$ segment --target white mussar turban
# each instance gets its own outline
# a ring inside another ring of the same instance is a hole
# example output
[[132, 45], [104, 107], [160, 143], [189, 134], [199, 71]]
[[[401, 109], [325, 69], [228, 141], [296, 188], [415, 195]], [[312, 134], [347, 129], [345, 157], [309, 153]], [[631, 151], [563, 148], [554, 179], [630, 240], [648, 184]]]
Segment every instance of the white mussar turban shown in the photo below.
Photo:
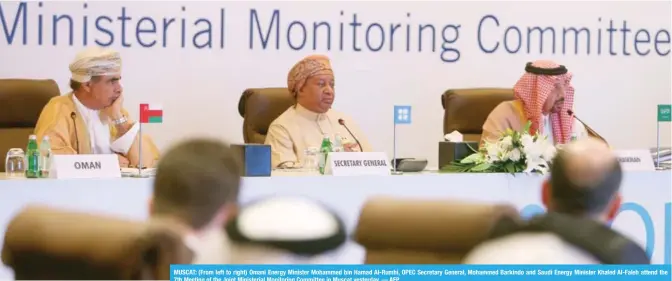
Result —
[[80, 52], [69, 66], [71, 73], [71, 79], [76, 82], [85, 83], [90, 81], [93, 76], [119, 75], [121, 72], [122, 61], [119, 53], [111, 49], [92, 47]]

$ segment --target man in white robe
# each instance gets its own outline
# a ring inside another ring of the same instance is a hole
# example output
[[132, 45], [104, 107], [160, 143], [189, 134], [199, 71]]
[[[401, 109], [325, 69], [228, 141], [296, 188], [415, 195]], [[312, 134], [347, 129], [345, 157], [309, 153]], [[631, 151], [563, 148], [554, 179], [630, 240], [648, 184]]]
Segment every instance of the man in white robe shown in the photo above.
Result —
[[288, 89], [295, 99], [297, 103], [288, 109], [270, 124], [265, 142], [272, 147], [272, 167], [288, 167], [301, 165], [306, 149], [313, 148], [319, 148], [325, 135], [333, 141], [337, 135], [341, 137], [343, 145], [345, 151], [361, 151], [372, 152], [372, 148], [366, 136], [352, 119], [348, 116], [331, 108], [335, 98], [335, 85], [334, 74], [329, 60], [326, 56], [318, 55], [311, 55], [298, 62], [290, 71], [288, 75]]
[[[43, 137], [48, 136], [53, 154], [117, 154], [122, 167], [136, 167], [141, 164], [145, 167], [152, 167], [159, 156], [159, 152], [150, 137], [144, 134], [139, 135], [139, 124], [131, 119], [127, 112], [123, 107], [123, 89], [120, 82], [122, 61], [119, 53], [113, 50], [93, 47], [78, 53], [74, 60], [70, 65], [71, 76], [70, 85], [72, 92], [64, 95], [52, 98], [42, 111], [36, 125], [35, 132], [40, 142]], [[140, 142], [142, 142], [142, 157], [140, 157]]]
[[574, 102], [574, 89], [571, 83], [572, 75], [565, 67], [550, 61], [536, 61], [527, 64], [523, 75], [514, 86], [514, 100], [501, 103], [490, 113], [483, 126], [482, 142], [496, 143], [508, 129], [515, 131], [521, 131], [529, 121], [531, 125], [529, 133], [533, 134], [537, 133], [546, 137], [550, 143], [559, 144], [564, 144], [574, 140], [585, 138], [589, 135], [584, 125], [571, 114]]

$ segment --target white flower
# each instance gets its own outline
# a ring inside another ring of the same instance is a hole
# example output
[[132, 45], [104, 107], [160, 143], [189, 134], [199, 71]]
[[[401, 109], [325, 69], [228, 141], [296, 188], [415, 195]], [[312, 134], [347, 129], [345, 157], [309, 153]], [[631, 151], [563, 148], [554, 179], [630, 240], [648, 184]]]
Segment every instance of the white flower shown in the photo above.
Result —
[[551, 145], [547, 145], [544, 151], [542, 156], [544, 160], [548, 161], [552, 161], [557, 151], [555, 146]]
[[508, 158], [513, 161], [515, 162], [520, 160], [521, 158], [521, 153], [519, 149], [517, 148], [515, 148], [508, 153]]
[[548, 171], [547, 165], [548, 165], [546, 161], [540, 158], [527, 158], [526, 161], [527, 167], [526, 165], [525, 173], [529, 173], [535, 171], [535, 170], [540, 172], [544, 174]]
[[513, 141], [511, 136], [506, 136], [500, 140], [499, 144], [503, 150], [507, 150], [511, 148], [513, 144]]
[[537, 141], [538, 142], [533, 142], [528, 144], [523, 147], [523, 151], [526, 159], [535, 159], [540, 158], [545, 150], [541, 143]]
[[485, 147], [487, 152], [488, 157], [493, 161], [498, 161], [501, 150], [500, 152], [500, 147], [496, 144], [494, 144], [486, 143]]
[[528, 134], [525, 134], [521, 136], [520, 140], [523, 147], [525, 147], [532, 144], [534, 141], [532, 136]]

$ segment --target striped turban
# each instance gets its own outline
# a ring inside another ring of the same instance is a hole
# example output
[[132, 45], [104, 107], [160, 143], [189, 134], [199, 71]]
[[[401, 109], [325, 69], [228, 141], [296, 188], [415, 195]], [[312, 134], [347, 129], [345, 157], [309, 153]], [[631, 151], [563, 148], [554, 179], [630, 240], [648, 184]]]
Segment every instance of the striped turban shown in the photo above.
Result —
[[91, 47], [77, 54], [74, 60], [69, 66], [71, 73], [71, 80], [82, 83], [90, 82], [92, 76], [120, 75], [121, 71], [122, 61], [119, 53], [113, 50], [96, 47]]
[[559, 111], [550, 115], [553, 133], [553, 137], [556, 143], [562, 144], [570, 142], [573, 122], [573, 117], [566, 112], [572, 109], [574, 96], [574, 89], [571, 85], [572, 74], [568, 72], [565, 66], [557, 64], [551, 61], [534, 61], [526, 64], [525, 73], [514, 86], [514, 94], [516, 99], [522, 102], [527, 119], [531, 121], [530, 133], [534, 134], [539, 131], [543, 131], [542, 112], [546, 101], [558, 82], [565, 84], [565, 90], [564, 103]]
[[305, 84], [308, 78], [321, 74], [333, 74], [329, 58], [323, 55], [312, 55], [307, 57], [306, 57], [294, 65], [288, 74], [287, 83], [288, 90], [295, 96]]

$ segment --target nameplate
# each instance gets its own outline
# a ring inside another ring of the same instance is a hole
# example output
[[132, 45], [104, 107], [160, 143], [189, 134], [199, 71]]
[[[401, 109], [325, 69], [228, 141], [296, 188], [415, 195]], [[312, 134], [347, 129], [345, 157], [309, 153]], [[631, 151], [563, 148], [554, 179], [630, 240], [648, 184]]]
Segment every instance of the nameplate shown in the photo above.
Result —
[[327, 164], [325, 168], [325, 174], [336, 176], [349, 176], [372, 175], [390, 175], [390, 164], [385, 153], [381, 152], [334, 152], [328, 154], [327, 160]]
[[654, 171], [655, 167], [653, 159], [649, 150], [616, 150], [614, 152], [624, 171]]
[[81, 154], [79, 155], [52, 155], [51, 162], [50, 178], [63, 179], [81, 179], [104, 178], [120, 178], [121, 174], [118, 157], [116, 154]]

